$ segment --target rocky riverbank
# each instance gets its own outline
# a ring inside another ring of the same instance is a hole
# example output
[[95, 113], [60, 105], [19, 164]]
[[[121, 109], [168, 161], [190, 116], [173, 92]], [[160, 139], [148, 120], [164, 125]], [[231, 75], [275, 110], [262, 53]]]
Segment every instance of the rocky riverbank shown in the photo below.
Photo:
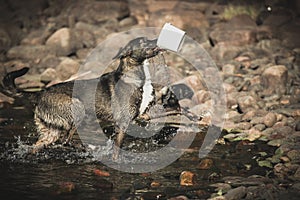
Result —
[[[259, 198], [268, 199], [285, 198], [285, 194], [291, 192], [296, 196], [300, 194], [300, 45], [299, 34], [300, 30], [299, 1], [293, 0], [283, 2], [275, 1], [271, 5], [254, 1], [250, 4], [242, 5], [233, 1], [186, 1], [152, 0], [140, 1], [136, 0], [122, 1], [94, 1], [90, 0], [74, 1], [41, 0], [19, 1], [11, 1], [1, 0], [0, 11], [0, 78], [6, 73], [27, 66], [31, 67], [29, 74], [19, 79], [17, 86], [24, 89], [36, 90], [49, 84], [57, 83], [68, 79], [75, 74], [87, 56], [99, 43], [117, 32], [148, 26], [161, 27], [165, 22], [169, 22], [184, 30], [207, 50], [219, 69], [223, 80], [227, 101], [227, 113], [224, 128], [224, 133], [220, 139], [220, 144], [236, 142], [241, 146], [251, 147], [252, 143], [263, 142], [276, 149], [274, 155], [263, 152], [255, 158], [259, 166], [264, 167], [268, 173], [265, 177], [253, 175], [247, 178], [238, 176], [222, 178], [222, 182], [212, 185], [217, 189], [211, 195], [211, 199], [254, 199]], [[203, 85], [201, 77], [179, 60], [175, 58], [170, 60], [168, 64], [172, 69], [175, 81], [183, 80], [196, 92], [191, 99], [186, 99], [180, 102], [195, 112], [201, 112], [211, 105], [209, 93]], [[14, 103], [14, 99], [0, 93], [0, 104], [2, 108]], [[178, 196], [170, 199], [187, 199], [187, 196]]]

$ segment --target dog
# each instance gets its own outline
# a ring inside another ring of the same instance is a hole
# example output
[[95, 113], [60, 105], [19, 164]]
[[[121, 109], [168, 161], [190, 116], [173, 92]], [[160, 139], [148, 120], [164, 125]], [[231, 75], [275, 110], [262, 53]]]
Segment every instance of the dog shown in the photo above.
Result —
[[[116, 136], [114, 144], [113, 155], [114, 160], [118, 159], [119, 153], [125, 134], [127, 127], [131, 121], [138, 119], [149, 120], [152, 116], [147, 114], [149, 107], [159, 100], [166, 107], [172, 108], [173, 112], [171, 114], [180, 114], [180, 106], [176, 97], [170, 88], [165, 88], [161, 90], [158, 98], [157, 98], [149, 76], [149, 66], [148, 59], [158, 55], [162, 50], [156, 44], [157, 40], [149, 40], [143, 36], [132, 40], [120, 50], [113, 59], [118, 59], [120, 63], [116, 70], [112, 71], [94, 79], [72, 81], [60, 83], [47, 88], [40, 92], [34, 94], [35, 98], [34, 120], [39, 134], [37, 142], [32, 147], [32, 152], [34, 153], [45, 147], [59, 140], [62, 135], [66, 135], [64, 143], [68, 143], [72, 138], [77, 128], [82, 122], [85, 116], [95, 112], [100, 123], [105, 122], [109, 122], [113, 123]], [[23, 75], [28, 71], [28, 67], [23, 69], [13, 72], [7, 74], [3, 80], [3, 89], [17, 93], [14, 82], [15, 78]], [[81, 89], [79, 91], [73, 92], [74, 84]], [[90, 91], [91, 85], [97, 86], [95, 91]], [[33, 94], [30, 94], [31, 98]]]

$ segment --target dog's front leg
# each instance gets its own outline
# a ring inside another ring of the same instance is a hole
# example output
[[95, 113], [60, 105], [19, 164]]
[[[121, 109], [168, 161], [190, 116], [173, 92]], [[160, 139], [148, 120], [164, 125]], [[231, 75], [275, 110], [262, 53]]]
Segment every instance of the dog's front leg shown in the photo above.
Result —
[[113, 160], [117, 160], [119, 157], [120, 150], [123, 140], [125, 136], [125, 131], [118, 127], [116, 127], [116, 130], [117, 136], [115, 140], [115, 145], [114, 145], [112, 158]]

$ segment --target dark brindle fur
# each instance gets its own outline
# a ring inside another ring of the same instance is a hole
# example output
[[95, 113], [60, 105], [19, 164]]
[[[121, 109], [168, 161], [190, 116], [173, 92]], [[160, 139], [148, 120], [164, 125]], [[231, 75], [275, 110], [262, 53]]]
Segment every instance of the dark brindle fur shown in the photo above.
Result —
[[[75, 84], [80, 88], [80, 92], [73, 93], [74, 81], [58, 84], [44, 90], [38, 94], [36, 106], [34, 112], [34, 117], [39, 135], [38, 141], [33, 146], [33, 152], [37, 151], [42, 148], [58, 140], [64, 132], [67, 132], [67, 140], [70, 140], [76, 130], [76, 126], [82, 122], [84, 116], [91, 112], [95, 112], [100, 122], [114, 122], [115, 130], [117, 136], [115, 142], [114, 158], [117, 158], [119, 149], [122, 143], [125, 133], [128, 124], [139, 115], [139, 106], [141, 102], [142, 88], [144, 81], [143, 61], [148, 58], [155, 56], [159, 53], [160, 49], [156, 46], [156, 40], [149, 40], [145, 38], [138, 38], [129, 42], [116, 56], [120, 61], [118, 68], [112, 72], [104, 74], [99, 78], [87, 80], [77, 80]], [[3, 82], [4, 87], [11, 89], [14, 88], [14, 79], [26, 73], [28, 69], [23, 69], [16, 72], [8, 74]], [[95, 92], [91, 92], [89, 87], [96, 82], [97, 88]], [[92, 107], [90, 100], [95, 99], [94, 107]]]

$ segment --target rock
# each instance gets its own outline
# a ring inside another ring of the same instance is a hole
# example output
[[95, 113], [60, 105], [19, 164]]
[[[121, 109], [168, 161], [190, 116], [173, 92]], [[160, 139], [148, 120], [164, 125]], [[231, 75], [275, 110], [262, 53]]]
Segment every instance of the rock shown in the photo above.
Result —
[[240, 122], [241, 118], [241, 114], [236, 111], [231, 111], [227, 112], [227, 118], [226, 116], [227, 119], [236, 123]]
[[260, 131], [261, 131], [265, 130], [266, 126], [263, 124], [257, 124], [253, 127], [256, 129]]
[[57, 74], [56, 70], [52, 68], [50, 68], [46, 69], [41, 75], [40, 78], [41, 82], [46, 83], [46, 84], [56, 79], [57, 78]]
[[260, 124], [262, 124], [264, 119], [263, 117], [253, 117], [251, 121], [249, 122], [253, 125]]
[[251, 123], [247, 122], [241, 122], [237, 124], [236, 123], [236, 128], [239, 129], [244, 130], [248, 130], [252, 127]]
[[39, 60], [45, 57], [50, 54], [51, 54], [50, 49], [43, 45], [27, 46], [22, 45], [20, 46], [16, 46], [11, 48], [7, 53], [7, 57], [11, 59], [17, 59], [17, 58], [21, 59], [30, 60], [34, 60], [38, 59]]
[[180, 106], [184, 108], [191, 108], [195, 106], [195, 102], [189, 99], [183, 99], [179, 101]]
[[84, 0], [82, 1], [77, 1], [70, 6], [68, 8], [63, 14], [65, 15], [63, 16], [71, 16], [76, 20], [92, 24], [99, 24], [108, 21], [112, 19], [122, 19], [127, 16], [129, 16], [129, 11], [128, 2], [126, 1], [98, 1], [88, 0]]
[[260, 131], [253, 127], [253, 128], [250, 129], [248, 133], [247, 139], [250, 141], [254, 141], [259, 138], [260, 138], [262, 134], [261, 131]]
[[178, 196], [169, 198], [169, 200], [187, 200], [189, 199], [185, 196], [182, 195]]
[[192, 98], [192, 99], [196, 104], [200, 104], [204, 103], [210, 99], [210, 93], [208, 91], [202, 90], [200, 90], [196, 92]]
[[164, 22], [169, 22], [176, 26], [177, 27], [182, 29], [186, 29], [192, 27], [197, 27], [195, 28], [203, 27], [207, 27], [208, 23], [205, 17], [201, 12], [197, 11], [189, 11], [182, 9], [174, 9], [176, 10], [166, 11], [158, 11], [150, 14], [148, 22], [148, 26], [161, 27], [166, 23]]
[[234, 17], [227, 23], [220, 23], [216, 24], [213, 28], [213, 30], [209, 35], [210, 38], [213, 44], [224, 43], [237, 46], [240, 46], [253, 43], [256, 41], [256, 25], [254, 21], [250, 16], [246, 15], [240, 15], [235, 17]]
[[300, 160], [300, 151], [298, 150], [292, 150], [288, 152], [287, 153], [288, 158], [289, 157], [291, 161], [295, 162], [299, 162]]
[[41, 71], [40, 73], [44, 71], [49, 68], [54, 68], [62, 61], [59, 58], [54, 55], [48, 55], [44, 57], [43, 57], [38, 65], [38, 67]]
[[12, 43], [11, 37], [10, 36], [6, 29], [4, 27], [0, 27], [0, 39], [1, 37], [0, 44], [0, 51], [6, 51], [11, 47]]
[[274, 112], [270, 112], [264, 117], [263, 122], [267, 127], [271, 127], [276, 123], [277, 119], [276, 114], [272, 113]]
[[256, 108], [257, 108], [256, 102], [257, 102], [255, 98], [252, 96], [248, 95], [246, 96], [238, 97], [237, 100], [239, 110], [243, 113], [244, 113], [251, 109]]
[[136, 17], [132, 16], [125, 18], [120, 21], [119, 23], [121, 27], [125, 27], [132, 26], [138, 23]]
[[65, 80], [69, 78], [74, 74], [77, 73], [78, 69], [79, 69], [80, 65], [78, 62], [73, 60], [74, 59], [68, 58], [64, 58], [61, 62], [56, 68], [57, 73], [58, 77], [62, 80]]
[[293, 129], [291, 127], [287, 126], [282, 126], [280, 127], [274, 127], [274, 129], [276, 133], [276, 138], [281, 138], [282, 136], [282, 138], [290, 135], [293, 131]]
[[300, 167], [298, 167], [298, 168], [294, 174], [294, 177], [299, 180], [300, 180]]
[[202, 159], [199, 164], [198, 167], [199, 169], [204, 170], [210, 169], [213, 165], [213, 160], [211, 159], [206, 158], [208, 159]]
[[69, 28], [62, 28], [58, 30], [49, 37], [46, 42], [46, 46], [54, 53], [58, 56], [67, 56], [73, 53], [75, 53], [76, 49], [76, 47], [74, 43], [73, 44], [74, 38], [74, 36]]
[[189, 171], [183, 171], [180, 175], [180, 185], [185, 186], [193, 186], [195, 183], [196, 179], [196, 175], [193, 173]]
[[246, 187], [242, 186], [235, 188], [228, 191], [224, 196], [226, 200], [239, 200], [243, 198], [246, 194]]
[[216, 184], [212, 184], [209, 186], [217, 188], [214, 190], [216, 191], [220, 191], [221, 189], [223, 193], [225, 193], [229, 191], [229, 190], [233, 188], [229, 185], [231, 184], [223, 183], [214, 183]]
[[195, 91], [201, 90], [205, 90], [205, 88], [202, 82], [202, 81], [199, 76], [195, 75], [190, 75], [192, 76], [189, 76], [185, 78], [184, 77], [183, 83], [184, 83], [194, 90]]
[[0, 92], [0, 108], [2, 108], [4, 102], [5, 103], [13, 104], [14, 100], [14, 99], [5, 95]]
[[264, 94], [267, 95], [278, 94], [280, 95], [285, 94], [286, 90], [286, 86], [288, 75], [288, 71], [286, 67], [282, 65], [275, 65], [264, 70], [263, 74], [262, 75], [262, 84], [265, 90], [264, 89]]
[[227, 75], [230, 75], [235, 74], [235, 70], [236, 70], [234, 65], [232, 64], [227, 64], [222, 67], [222, 72]]
[[300, 131], [300, 121], [299, 119], [296, 123], [295, 127], [295, 131]]
[[45, 29], [46, 28], [42, 28], [40, 29], [34, 30], [29, 33], [26, 37], [22, 39], [21, 44], [22, 45], [43, 45], [48, 37], [49, 37], [51, 33], [50, 31]]

